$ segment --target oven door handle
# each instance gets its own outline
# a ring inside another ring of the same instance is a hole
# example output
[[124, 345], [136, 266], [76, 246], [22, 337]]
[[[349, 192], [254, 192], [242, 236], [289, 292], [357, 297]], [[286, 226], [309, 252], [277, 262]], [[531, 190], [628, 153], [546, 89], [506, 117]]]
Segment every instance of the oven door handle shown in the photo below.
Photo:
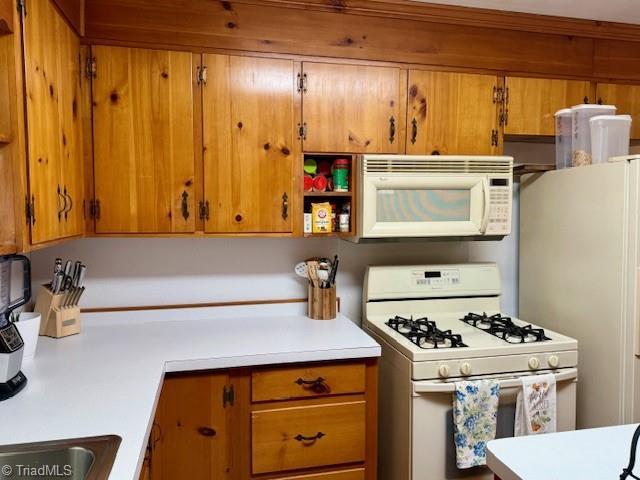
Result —
[[[418, 382], [414, 383], [414, 391], [416, 394], [437, 393], [453, 393], [455, 390], [455, 381], [445, 381], [443, 382]], [[496, 378], [501, 389], [520, 387], [522, 378], [533, 375], [540, 375], [547, 372], [538, 372], [534, 373], [500, 378]], [[554, 374], [557, 383], [577, 379], [577, 368], [566, 369]], [[476, 380], [487, 379], [491, 379], [491, 377], [477, 377]], [[465, 379], [460, 379], [460, 381], [465, 381]], [[475, 380], [473, 378], [468, 380]]]
[[483, 216], [480, 231], [483, 235], [485, 233], [488, 226], [490, 210], [490, 197], [489, 182], [486, 176], [483, 180], [484, 200]]

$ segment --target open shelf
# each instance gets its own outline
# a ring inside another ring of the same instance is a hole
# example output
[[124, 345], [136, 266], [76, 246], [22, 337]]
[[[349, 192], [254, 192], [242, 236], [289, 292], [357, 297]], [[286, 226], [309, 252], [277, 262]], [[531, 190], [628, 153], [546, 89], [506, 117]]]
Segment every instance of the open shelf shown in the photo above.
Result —
[[351, 197], [353, 196], [352, 192], [345, 192], [327, 191], [323, 192], [313, 191], [311, 192], [304, 192], [304, 197]]
[[314, 237], [318, 238], [325, 237], [350, 237], [354, 235], [354, 233], [350, 232], [332, 232], [330, 233], [306, 233], [305, 232], [304, 237]]
[[549, 164], [515, 164], [513, 167], [513, 172], [514, 180], [518, 182], [522, 175], [533, 173], [542, 173], [550, 171], [555, 170], [555, 165]]

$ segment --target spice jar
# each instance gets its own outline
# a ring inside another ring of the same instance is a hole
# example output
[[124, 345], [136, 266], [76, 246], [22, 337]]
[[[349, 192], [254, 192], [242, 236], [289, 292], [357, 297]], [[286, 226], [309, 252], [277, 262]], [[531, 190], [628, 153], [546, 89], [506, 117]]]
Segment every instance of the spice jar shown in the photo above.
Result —
[[333, 161], [333, 183], [334, 191], [339, 192], [349, 192], [349, 171], [350, 163], [348, 159], [340, 158]]

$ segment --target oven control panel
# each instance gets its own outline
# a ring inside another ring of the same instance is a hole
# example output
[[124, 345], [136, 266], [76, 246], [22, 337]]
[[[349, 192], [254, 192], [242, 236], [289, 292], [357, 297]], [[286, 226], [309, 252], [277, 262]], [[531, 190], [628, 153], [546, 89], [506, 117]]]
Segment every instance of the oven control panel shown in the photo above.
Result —
[[459, 285], [461, 281], [460, 270], [458, 269], [442, 269], [438, 270], [415, 270], [411, 272], [413, 285], [419, 287], [425, 287], [438, 288], [449, 287]]
[[489, 195], [490, 201], [489, 220], [486, 232], [487, 235], [502, 235], [509, 234], [511, 230], [512, 202], [512, 189], [511, 180], [507, 178], [489, 178]]

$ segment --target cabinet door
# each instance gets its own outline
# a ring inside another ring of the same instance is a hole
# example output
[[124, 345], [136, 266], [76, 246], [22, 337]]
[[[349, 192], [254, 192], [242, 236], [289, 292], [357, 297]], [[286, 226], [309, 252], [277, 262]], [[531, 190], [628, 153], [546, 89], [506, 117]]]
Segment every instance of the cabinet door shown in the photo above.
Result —
[[627, 114], [632, 116], [631, 135], [631, 139], [640, 139], [640, 86], [636, 85], [610, 84], [600, 83], [597, 86], [597, 99], [598, 103], [614, 105], [617, 107], [617, 114]]
[[401, 104], [405, 99], [401, 97], [400, 72], [399, 68], [329, 64], [319, 63], [304, 63], [303, 110], [303, 119], [306, 129], [303, 146], [305, 152], [398, 153], [405, 151], [400, 138], [402, 129]]
[[194, 174], [195, 170], [193, 124], [192, 57], [191, 53], [143, 49], [97, 46], [92, 49], [96, 62], [96, 74], [93, 85], [93, 118], [95, 197], [100, 203], [100, 215], [96, 222], [96, 233], [154, 233], [193, 232], [195, 228]]
[[209, 214], [205, 222], [205, 231], [216, 233], [292, 233], [294, 213], [290, 207], [293, 203], [294, 163], [300, 161], [300, 142], [295, 135], [295, 121], [299, 102], [296, 102], [294, 62], [287, 60], [281, 60], [220, 55], [204, 55], [203, 62], [209, 72], [203, 90], [204, 192], [205, 199], [209, 202]]
[[504, 133], [515, 135], [555, 135], [554, 115], [558, 110], [580, 104], [589, 102], [591, 86], [589, 81], [572, 81], [568, 80], [512, 77], [505, 77], [505, 112]]
[[497, 76], [410, 70], [409, 77], [407, 119], [407, 154], [498, 154], [500, 149], [497, 120], [497, 105], [494, 101], [494, 91], [497, 87]]
[[229, 381], [229, 376], [224, 373], [195, 373], [175, 376], [167, 376], [164, 381], [156, 413], [155, 421], [159, 427], [152, 458], [151, 473], [152, 480], [168, 480], [181, 479], [216, 480], [229, 478], [230, 460], [229, 429], [233, 425], [228, 425], [227, 415], [223, 403], [223, 392]]
[[80, 77], [80, 40], [48, 1], [33, 3], [24, 19], [25, 43], [25, 79], [27, 95], [27, 134], [29, 165], [29, 190], [34, 209], [30, 240], [35, 244], [82, 233], [82, 208], [83, 200], [81, 123], [79, 91]]

